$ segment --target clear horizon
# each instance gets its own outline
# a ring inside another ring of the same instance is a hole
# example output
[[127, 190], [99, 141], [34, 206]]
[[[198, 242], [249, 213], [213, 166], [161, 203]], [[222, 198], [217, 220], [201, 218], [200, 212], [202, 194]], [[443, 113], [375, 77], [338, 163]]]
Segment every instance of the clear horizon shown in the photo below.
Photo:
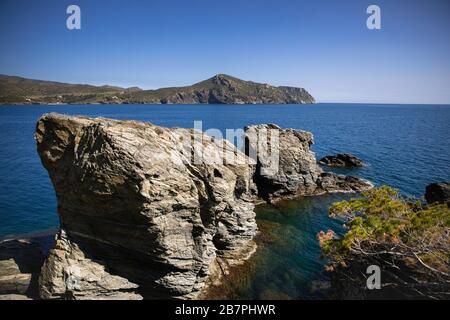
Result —
[[[190, 85], [220, 73], [228, 74], [237, 78], [275, 85], [302, 87], [309, 91], [319, 103], [450, 104], [450, 36], [450, 2], [445, 0], [419, 1], [371, 1], [355, 0], [344, 2], [325, 0], [311, 2], [263, 1], [254, 4], [237, 1], [223, 3], [216, 1], [155, 1], [144, 3], [137, 1], [112, 1], [108, 2], [79, 0], [72, 1], [50, 0], [35, 2], [20, 0], [3, 0], [0, 4], [0, 41], [7, 50], [0, 52], [0, 73], [34, 79], [73, 83], [127, 87], [136, 86], [145, 89]], [[81, 30], [67, 30], [66, 25], [66, 9], [71, 3], [81, 7]], [[381, 9], [382, 30], [370, 30], [366, 28], [367, 8], [371, 4], [377, 4]]]

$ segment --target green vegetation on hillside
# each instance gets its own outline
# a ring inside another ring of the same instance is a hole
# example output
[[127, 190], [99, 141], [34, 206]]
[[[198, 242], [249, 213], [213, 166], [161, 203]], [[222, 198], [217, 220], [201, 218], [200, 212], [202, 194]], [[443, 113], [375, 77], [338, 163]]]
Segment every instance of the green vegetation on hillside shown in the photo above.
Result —
[[130, 103], [143, 104], [195, 104], [199, 103], [236, 104], [253, 104], [270, 103], [277, 104], [290, 103], [294, 104], [305, 103], [315, 103], [314, 99], [305, 89], [290, 87], [276, 87], [265, 84], [259, 84], [254, 82], [241, 80], [227, 75], [220, 74], [191, 86], [165, 88], [154, 90], [142, 90], [135, 87], [126, 89], [118, 87], [106, 86], [101, 87], [86, 85], [69, 84], [47, 81], [33, 80], [17, 77], [4, 76], [0, 75], [0, 103], [5, 104], [9, 103], [24, 104], [68, 103], [73, 104], [103, 103], [126, 104]]

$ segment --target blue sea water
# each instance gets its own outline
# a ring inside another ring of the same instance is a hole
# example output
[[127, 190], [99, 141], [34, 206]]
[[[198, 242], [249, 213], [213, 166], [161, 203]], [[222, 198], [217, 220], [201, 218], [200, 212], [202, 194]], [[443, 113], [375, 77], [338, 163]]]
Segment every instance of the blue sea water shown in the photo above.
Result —
[[[422, 196], [427, 184], [438, 181], [450, 180], [450, 106], [422, 105], [322, 104], [312, 105], [91, 105], [69, 106], [0, 106], [0, 239], [9, 235], [29, 233], [58, 227], [55, 194], [47, 174], [38, 157], [33, 137], [36, 121], [43, 113], [56, 112], [75, 115], [99, 116], [120, 119], [131, 119], [151, 122], [158, 125], [173, 127], [194, 127], [194, 121], [203, 120], [203, 129], [215, 128], [223, 130], [241, 128], [248, 124], [275, 123], [281, 126], [302, 129], [313, 132], [316, 144], [312, 147], [318, 157], [339, 152], [351, 152], [370, 164], [362, 169], [340, 171], [347, 174], [358, 175], [370, 180], [377, 185], [388, 184], [401, 190], [405, 195]], [[258, 267], [253, 272], [251, 284], [238, 293], [243, 298], [283, 297], [288, 298], [313, 298], [318, 295], [311, 288], [313, 281], [320, 279], [323, 262], [319, 259], [320, 253], [315, 236], [318, 231], [341, 226], [326, 216], [329, 203], [347, 196], [333, 195], [285, 202], [276, 207], [264, 206], [258, 210], [258, 221], [272, 223], [271, 232], [275, 240], [263, 248], [258, 261]]]

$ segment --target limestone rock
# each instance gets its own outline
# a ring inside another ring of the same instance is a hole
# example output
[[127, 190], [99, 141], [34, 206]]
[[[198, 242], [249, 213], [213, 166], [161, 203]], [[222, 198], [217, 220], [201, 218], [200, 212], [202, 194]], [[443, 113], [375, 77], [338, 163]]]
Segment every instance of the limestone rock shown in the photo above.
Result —
[[[38, 122], [35, 136], [42, 163], [48, 171], [56, 192], [61, 226], [56, 245], [45, 262], [40, 279], [41, 297], [48, 299], [89, 299], [194, 298], [205, 288], [208, 281], [217, 275], [216, 258], [222, 258], [232, 263], [247, 257], [254, 247], [253, 237], [257, 231], [253, 201], [256, 191], [252, 178], [255, 169], [246, 156], [226, 141], [212, 139], [195, 130], [162, 128], [151, 124], [132, 121], [120, 121], [48, 114], [43, 116]], [[200, 150], [193, 145], [202, 146]]]
[[273, 124], [263, 124], [261, 125], [249, 126], [245, 128], [246, 134], [246, 154], [253, 158], [257, 164], [254, 180], [257, 185], [259, 195], [269, 201], [283, 197], [294, 197], [300, 195], [314, 195], [333, 192], [357, 192], [366, 190], [374, 187], [370, 182], [356, 177], [348, 177], [331, 173], [326, 173], [319, 167], [314, 153], [309, 148], [314, 143], [313, 136], [310, 132], [293, 129], [282, 129], [278, 126]]
[[319, 160], [319, 164], [328, 166], [333, 167], [363, 167], [364, 165], [363, 161], [355, 156], [351, 154], [345, 153], [338, 153], [340, 154], [326, 156]]

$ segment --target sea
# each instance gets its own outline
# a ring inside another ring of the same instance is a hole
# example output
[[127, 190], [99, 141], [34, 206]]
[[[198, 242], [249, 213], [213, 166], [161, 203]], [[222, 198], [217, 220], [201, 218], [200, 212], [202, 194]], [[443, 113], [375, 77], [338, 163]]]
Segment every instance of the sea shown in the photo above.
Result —
[[[54, 112], [72, 115], [138, 120], [169, 127], [194, 127], [194, 122], [201, 121], [202, 129], [220, 129], [224, 136], [227, 129], [239, 129], [251, 124], [273, 123], [285, 128], [295, 128], [313, 132], [315, 143], [312, 148], [318, 159], [323, 156], [342, 152], [354, 154], [366, 162], [367, 166], [357, 169], [333, 169], [339, 173], [358, 176], [371, 180], [376, 186], [389, 185], [398, 189], [404, 196], [422, 198], [427, 184], [442, 181], [450, 181], [450, 105], [333, 104], [333, 103], [309, 105], [60, 105], [0, 106], [0, 239], [54, 231], [58, 226], [57, 205], [54, 191], [50, 180], [38, 157], [34, 135], [37, 120], [45, 113]], [[342, 231], [342, 222], [328, 218], [327, 210], [331, 203], [356, 195], [329, 195], [316, 197], [308, 197], [282, 202], [276, 205], [263, 205], [257, 208], [257, 219], [269, 240], [262, 244], [244, 284], [233, 289], [236, 297], [244, 299], [307, 299], [326, 298], [327, 279], [323, 272], [325, 261], [321, 256], [316, 237], [318, 231], [332, 229]]]

